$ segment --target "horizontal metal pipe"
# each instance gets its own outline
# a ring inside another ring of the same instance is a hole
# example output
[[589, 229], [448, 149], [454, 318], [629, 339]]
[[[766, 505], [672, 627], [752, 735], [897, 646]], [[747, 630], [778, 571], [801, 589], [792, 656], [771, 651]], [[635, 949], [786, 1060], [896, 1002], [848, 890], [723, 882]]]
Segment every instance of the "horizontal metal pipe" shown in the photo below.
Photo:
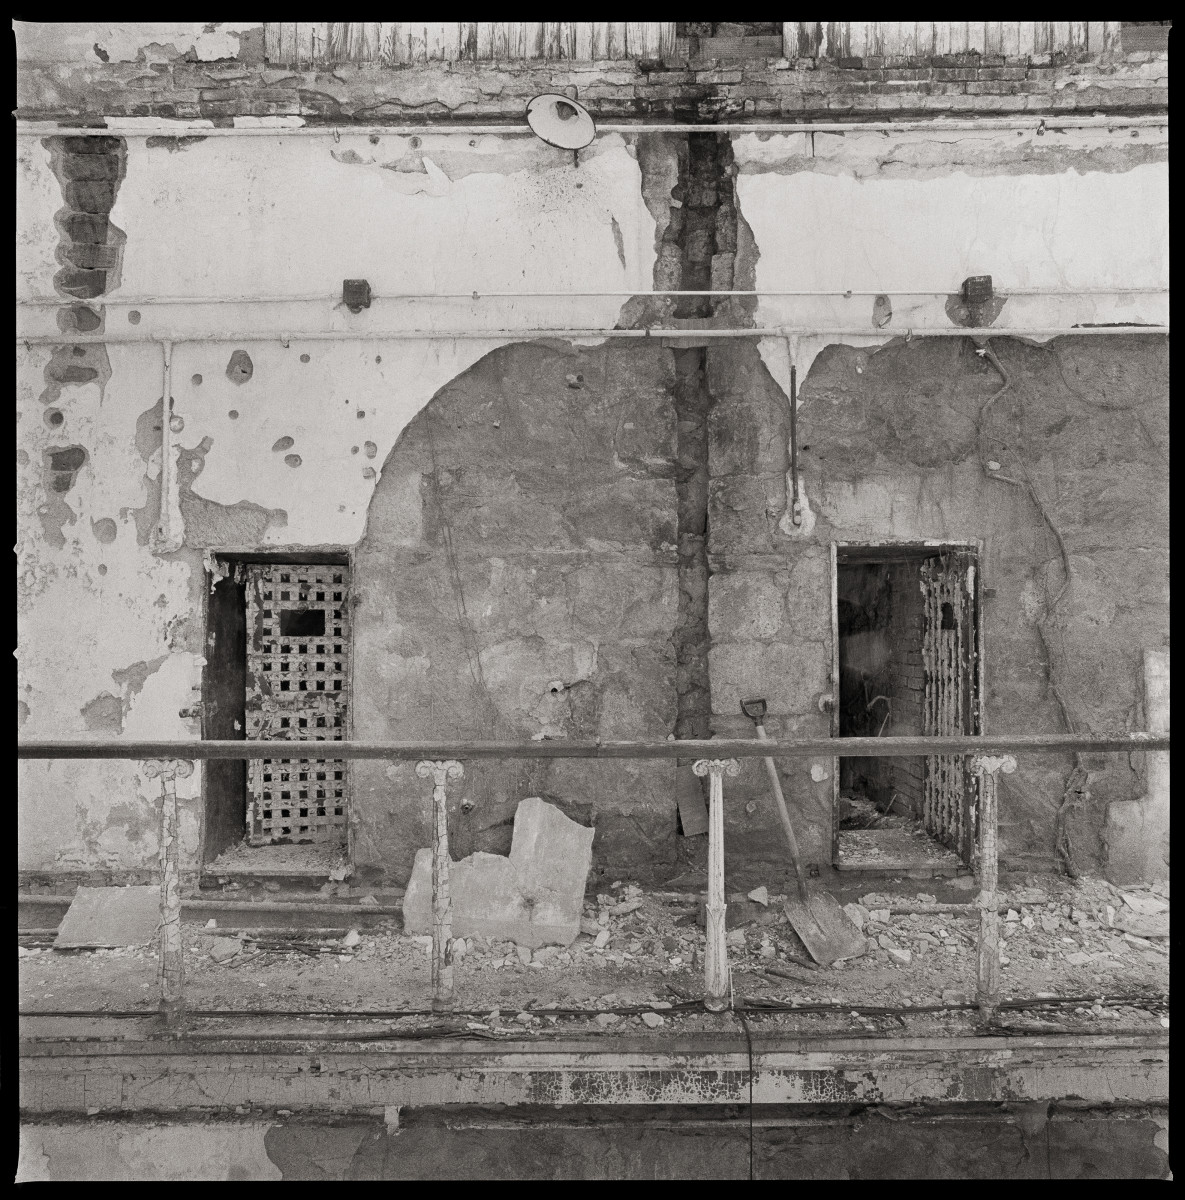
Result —
[[[687, 297], [781, 297], [846, 299], [882, 295], [893, 296], [946, 297], [959, 291], [955, 288], [920, 290], [891, 288], [832, 290], [733, 289], [723, 290], [666, 290], [610, 289], [552, 291], [494, 290], [447, 292], [406, 292], [371, 296], [371, 306], [383, 302], [444, 299], [484, 300], [495, 299], [622, 297], [642, 298]], [[343, 303], [340, 293], [314, 295], [246, 297], [221, 296], [211, 297], [134, 297], [106, 296], [95, 302], [107, 308], [126, 307], [233, 305], [314, 303]], [[1017, 296], [1056, 297], [1139, 295], [1168, 295], [1167, 287], [1071, 288], [1011, 288], [997, 284], [995, 294], [1004, 298]], [[86, 302], [60, 297], [17, 298], [17, 308], [56, 308]]]
[[647, 759], [757, 757], [890, 757], [953, 754], [1169, 751], [1170, 736], [1166, 733], [1133, 732], [1104, 735], [1047, 734], [937, 737], [874, 737], [791, 739], [786, 741], [726, 738], [622, 742], [582, 741], [408, 742], [237, 740], [169, 741], [95, 740], [30, 740], [17, 742], [17, 757], [23, 759], [228, 759], [299, 758], [404, 760], [575, 758]]
[[146, 344], [168, 341], [174, 345], [208, 343], [245, 343], [270, 341], [499, 340], [597, 338], [638, 339], [655, 341], [802, 336], [827, 337], [858, 337], [881, 340], [945, 337], [1030, 337], [1168, 335], [1169, 325], [1095, 325], [1054, 328], [996, 328], [992, 327], [920, 329], [892, 331], [862, 328], [779, 327], [676, 329], [659, 328], [637, 329], [558, 328], [401, 330], [397, 331], [346, 330], [299, 332], [258, 332], [244, 331], [197, 334], [171, 333], [134, 335], [122, 333], [73, 335], [65, 332], [51, 335], [16, 335], [15, 342], [29, 345]]
[[[1168, 113], [1161, 115], [1128, 117], [1031, 115], [1021, 118], [946, 119], [897, 121], [817, 122], [647, 123], [607, 123], [596, 126], [599, 133], [639, 134], [644, 133], [836, 133], [859, 132], [987, 131], [1087, 129], [1120, 129], [1168, 126]], [[69, 126], [58, 122], [18, 120], [17, 135], [27, 137], [64, 136], [170, 137], [335, 136], [417, 136], [425, 133], [467, 135], [478, 134], [535, 136], [527, 123], [453, 125], [441, 123], [386, 125], [262, 125], [215, 127], [194, 123], [161, 121], [151, 125], [124, 126], [117, 119], [104, 126]]]

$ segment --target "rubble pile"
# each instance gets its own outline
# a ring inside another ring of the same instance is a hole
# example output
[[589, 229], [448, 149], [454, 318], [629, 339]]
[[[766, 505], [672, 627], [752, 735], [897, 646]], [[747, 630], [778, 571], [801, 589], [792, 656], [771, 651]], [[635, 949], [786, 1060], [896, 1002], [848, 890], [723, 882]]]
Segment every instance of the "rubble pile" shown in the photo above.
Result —
[[[594, 1029], [693, 1028], [707, 1018], [698, 1005], [703, 985], [703, 899], [695, 893], [645, 893], [634, 883], [620, 881], [585, 901], [577, 935], [569, 945], [526, 946], [506, 938], [471, 935], [452, 942], [457, 1008], [472, 1013], [508, 1013], [506, 1020], [472, 1017], [475, 1027], [541, 1029], [572, 1018]], [[728, 897], [727, 941], [735, 995], [756, 1002], [840, 1006], [847, 1027], [880, 1028], [875, 1017], [849, 1015], [847, 1008], [923, 1009], [974, 1001], [979, 912], [972, 904], [940, 904], [932, 893], [865, 892], [844, 908], [866, 936], [866, 953], [824, 970], [812, 962], [781, 910], [782, 897], [760, 888]], [[1107, 997], [1166, 994], [1168, 989], [1168, 885], [1123, 890], [1099, 880], [1044, 877], [1019, 881], [1001, 893], [1001, 977], [1006, 997], [1090, 996], [1076, 1016], [1092, 1023], [1133, 1015], [1108, 1003]], [[185, 926], [186, 976], [191, 1005], [388, 1010], [427, 1006], [431, 937], [403, 933], [392, 920], [378, 929], [241, 931]], [[155, 958], [151, 947], [59, 954], [44, 946], [22, 946], [22, 1007], [82, 1007], [99, 994], [107, 1006], [154, 1003]]]

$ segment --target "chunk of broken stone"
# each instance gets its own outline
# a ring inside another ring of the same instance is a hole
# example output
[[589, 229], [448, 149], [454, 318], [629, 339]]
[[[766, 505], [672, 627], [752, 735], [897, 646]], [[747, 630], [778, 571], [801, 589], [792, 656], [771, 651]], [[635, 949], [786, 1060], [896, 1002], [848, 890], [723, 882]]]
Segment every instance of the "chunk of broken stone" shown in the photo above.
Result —
[[240, 952], [243, 946], [242, 940], [237, 938], [220, 938], [212, 938], [209, 953], [213, 961], [221, 963], [230, 959]]
[[1157, 914], [1144, 914], [1122, 910], [1114, 915], [1112, 922], [1114, 927], [1128, 933], [1147, 938], [1170, 937], [1170, 920], [1168, 912]]
[[1170, 908], [1168, 903], [1154, 896], [1122, 892], [1121, 894], [1124, 904], [1140, 915], [1153, 916], [1169, 912]]
[[604, 1028], [611, 1026], [617, 1023], [620, 1019], [618, 1015], [614, 1013], [601, 1013], [596, 1016], [595, 1020], [597, 1024]]
[[582, 917], [579, 924], [579, 929], [580, 933], [595, 938], [601, 930], [600, 924], [594, 919], [586, 917]]
[[[458, 936], [477, 935], [507, 940], [532, 949], [548, 944], [570, 945], [580, 932], [585, 883], [589, 871], [594, 830], [571, 820], [557, 807], [537, 798], [521, 800], [515, 815], [511, 852], [508, 857], [478, 852], [449, 866], [453, 931]], [[431, 849], [420, 849], [417, 854], [403, 904], [405, 930], [409, 933], [427, 932], [431, 926]]]
[[645, 1012], [641, 1014], [642, 1021], [650, 1028], [657, 1028], [663, 1026], [665, 1022], [663, 1017], [653, 1012]]
[[607, 929], [600, 929], [595, 938], [594, 942], [594, 946], [599, 949], [603, 949], [607, 945], [610, 940], [611, 935]]
[[864, 906], [853, 902], [844, 905], [843, 910], [857, 927], [862, 931], [869, 917], [869, 912]]
[[751, 891], [747, 894], [747, 898], [763, 906], [768, 906], [769, 902], [769, 896], [767, 888], [763, 885]]

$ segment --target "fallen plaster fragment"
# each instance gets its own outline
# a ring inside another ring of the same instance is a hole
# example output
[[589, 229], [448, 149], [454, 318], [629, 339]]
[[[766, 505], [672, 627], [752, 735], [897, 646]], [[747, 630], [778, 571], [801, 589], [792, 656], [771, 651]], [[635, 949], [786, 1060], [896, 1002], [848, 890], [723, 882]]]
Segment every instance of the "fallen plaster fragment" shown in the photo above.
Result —
[[[557, 808], [536, 797], [523, 800], [516, 811], [510, 856], [506, 857], [479, 852], [450, 865], [453, 934], [458, 937], [476, 936], [514, 941], [521, 947], [534, 949], [549, 944], [570, 945], [579, 934], [585, 886], [590, 867], [593, 830], [569, 819]], [[415, 935], [429, 932], [431, 925], [431, 849], [418, 850], [403, 904], [405, 933]]]
[[60, 926], [54, 943], [56, 948], [108, 948], [146, 945], [154, 939], [160, 919], [159, 911], [160, 893], [158, 886], [136, 886], [95, 888], [80, 886]]

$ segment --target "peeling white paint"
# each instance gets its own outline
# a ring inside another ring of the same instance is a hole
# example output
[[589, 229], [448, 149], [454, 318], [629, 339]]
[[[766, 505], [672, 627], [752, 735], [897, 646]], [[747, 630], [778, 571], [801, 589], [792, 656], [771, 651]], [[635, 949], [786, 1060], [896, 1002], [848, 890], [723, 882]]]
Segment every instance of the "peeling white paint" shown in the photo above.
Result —
[[71, 64], [108, 62], [123, 63], [165, 61], [191, 53], [202, 62], [237, 57], [243, 32], [262, 29], [261, 22], [220, 22], [209, 24], [194, 22], [86, 23], [13, 21], [19, 57], [22, 61]]
[[[1127, 129], [1037, 133], [1029, 131], [744, 135], [734, 138], [739, 208], [757, 242], [756, 288], [772, 290], [883, 292], [892, 296], [893, 316], [880, 337], [873, 335], [873, 295], [760, 298], [756, 324], [816, 329], [869, 327], [869, 337], [844, 337], [847, 344], [878, 346], [913, 329], [954, 327], [944, 303], [969, 275], [990, 274], [999, 294], [1014, 289], [1168, 288], [1168, 162], [1141, 162], [1135, 155], [1165, 144], [1167, 132], [1143, 129], [1136, 144]], [[1067, 327], [1076, 323], [1119, 321], [1159, 323], [1167, 321], [1167, 295], [1012, 296], [993, 327]], [[802, 337], [793, 349], [801, 385], [821, 347], [842, 339]], [[1125, 154], [1132, 158], [1128, 169], [1091, 169], [1092, 161], [1121, 166]], [[763, 357], [780, 382], [771, 351], [763, 345]], [[902, 291], [940, 292], [932, 297], [902, 295]], [[1057, 170], [1041, 162], [1056, 154]]]

